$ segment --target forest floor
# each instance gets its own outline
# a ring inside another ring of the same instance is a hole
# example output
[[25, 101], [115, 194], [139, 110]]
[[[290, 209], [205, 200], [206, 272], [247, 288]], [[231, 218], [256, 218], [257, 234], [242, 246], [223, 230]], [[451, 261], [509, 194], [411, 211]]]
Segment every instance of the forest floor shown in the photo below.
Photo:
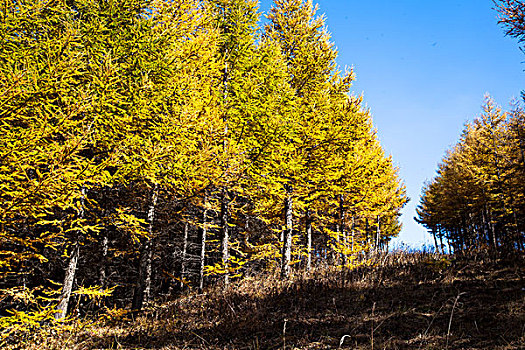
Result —
[[189, 293], [176, 299], [151, 307], [140, 315], [126, 316], [119, 321], [79, 332], [70, 341], [70, 349], [407, 349], [525, 349], [525, 266], [523, 259], [504, 260], [466, 259], [417, 253], [383, 257], [374, 264], [345, 273], [323, 268], [309, 275], [295, 276], [291, 282], [280, 282], [277, 276], [260, 278], [252, 277], [231, 285], [227, 292], [217, 286], [201, 294]]

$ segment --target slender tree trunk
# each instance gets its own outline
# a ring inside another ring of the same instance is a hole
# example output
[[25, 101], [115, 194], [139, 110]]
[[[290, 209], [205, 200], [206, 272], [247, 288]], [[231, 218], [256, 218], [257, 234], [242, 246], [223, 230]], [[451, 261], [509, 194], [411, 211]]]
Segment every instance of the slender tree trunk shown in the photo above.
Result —
[[354, 253], [354, 249], [355, 233], [355, 218], [356, 217], [352, 216], [351, 237], [351, 246], [352, 254]]
[[101, 288], [105, 288], [107, 283], [106, 270], [107, 261], [108, 249], [109, 242], [108, 241], [107, 232], [104, 232], [104, 236], [103, 236], [101, 244], [102, 252], [102, 259], [100, 268], [99, 273], [99, 282], [101, 286]]
[[455, 248], [455, 254], [457, 249], [457, 253], [463, 253], [463, 238], [462, 229], [460, 225], [459, 227], [455, 229], [455, 245], [454, 250]]
[[187, 256], [188, 244], [189, 229], [189, 225], [187, 221], [184, 222], [183, 237], [183, 248], [181, 260], [181, 277], [180, 286], [181, 292], [184, 288], [184, 284], [186, 275]]
[[148, 233], [151, 238], [149, 239], [150, 241], [147, 260], [146, 271], [146, 277], [144, 295], [144, 300], [147, 304], [151, 297], [151, 289], [152, 269], [153, 247], [154, 240], [153, 233], [153, 228], [156, 206], [158, 198], [158, 186], [156, 183], [152, 195], [152, 202], [149, 209], [148, 214], [148, 223], [149, 221], [148, 229]]
[[471, 242], [472, 242], [471, 235], [470, 224], [469, 226], [468, 220], [465, 213], [465, 215], [463, 215], [461, 220], [462, 222], [462, 228], [463, 232], [462, 236], [463, 238], [463, 242], [467, 251], [471, 250], [472, 247]]
[[[224, 288], [228, 287], [229, 283], [229, 225], [228, 221], [229, 209], [229, 200], [227, 191], [225, 187], [222, 187], [221, 192], [221, 209], [220, 213], [221, 231], [221, 239], [222, 237], [221, 248], [222, 262], [226, 272], [224, 275]], [[230, 69], [228, 60], [229, 52], [226, 46], [224, 54], [225, 59], [224, 64], [225, 64], [223, 72], [223, 101], [224, 105], [223, 110], [224, 133], [223, 146], [223, 155], [228, 158], [228, 149], [229, 145], [228, 140], [229, 135], [228, 114], [229, 107], [228, 104], [228, 100], [230, 73]], [[226, 21], [226, 9], [223, 9], [223, 20]]]
[[283, 246], [282, 255], [282, 266], [281, 277], [284, 279], [288, 279], [291, 272], [291, 268], [290, 264], [291, 260], [291, 251], [293, 228], [293, 209], [292, 192], [292, 188], [289, 184], [285, 186], [287, 196], [286, 196], [284, 209], [285, 213], [285, 229]]
[[436, 251], [439, 255], [440, 251], [437, 240], [437, 233], [435, 229], [432, 230], [432, 235], [435, 243]]
[[441, 248], [441, 253], [444, 254], [445, 254], [445, 245], [443, 243], [443, 232], [441, 230], [441, 226], [439, 229], [439, 245]]
[[156, 205], [158, 197], [158, 186], [156, 183], [152, 191], [151, 201], [148, 212], [148, 237], [143, 246], [140, 260], [138, 281], [135, 289], [132, 306], [133, 310], [139, 310], [142, 308], [143, 304], [149, 302], [151, 295], [152, 260], [153, 256], [153, 227]]
[[339, 208], [336, 209], [336, 214], [334, 215], [335, 223], [335, 234], [336, 232], [335, 239], [335, 250], [332, 252], [333, 258], [335, 265], [339, 265], [340, 260], [341, 252], [339, 251], [341, 246], [340, 243], [341, 228], [340, 225], [341, 219], [340, 215]]
[[494, 225], [490, 211], [491, 210], [486, 209], [487, 220], [488, 226], [492, 241], [492, 245], [494, 249], [496, 252], [498, 251], [497, 234], [495, 230]]
[[492, 247], [492, 236], [490, 232], [485, 209], [484, 208], [481, 212], [482, 216], [482, 226], [484, 237], [489, 247]]
[[[68, 307], [69, 302], [75, 278], [79, 255], [80, 249], [79, 251], [78, 236], [76, 241], [73, 245], [71, 254], [66, 271], [63, 285], [62, 292], [59, 303], [57, 307], [58, 312], [55, 315], [55, 319], [62, 319], [67, 315]], [[86, 187], [82, 185], [81, 192], [80, 201], [79, 218], [81, 219], [85, 218], [85, 205]]]
[[341, 253], [339, 252], [338, 251], [340, 247], [340, 237], [339, 239], [340, 233], [340, 229], [339, 224], [336, 224], [336, 229], [335, 246], [335, 250], [332, 250], [331, 253], [332, 258], [333, 262], [336, 266], [338, 266], [340, 262], [340, 259]]
[[[283, 271], [284, 267], [283, 265], [284, 261], [284, 256], [283, 251], [284, 253], [285, 237], [286, 229], [282, 230], [281, 229], [280, 236], [281, 252], [281, 271]], [[285, 200], [285, 209], [284, 207], [285, 222], [286, 224], [286, 198]]]
[[68, 310], [68, 306], [74, 282], [75, 276], [79, 255], [79, 248], [78, 244], [75, 244], [72, 249], [72, 250], [65, 276], [62, 290], [62, 294], [57, 309], [58, 311], [55, 315], [55, 319], [61, 319], [65, 317]]
[[369, 256], [372, 251], [372, 249], [370, 249], [371, 242], [370, 241], [369, 224], [368, 218], [366, 218], [365, 221], [365, 229], [366, 241], [366, 245], [368, 249], [368, 254]]
[[279, 239], [280, 239], [281, 246], [282, 245], [284, 245], [285, 235], [285, 231], [287, 230], [281, 230]]
[[339, 224], [342, 243], [341, 256], [343, 268], [347, 263], [347, 256], [346, 252], [347, 246], [347, 240], [345, 226], [345, 220], [344, 203], [344, 199], [343, 195], [339, 195], [339, 220], [340, 220]]
[[[99, 282], [102, 290], [106, 287], [107, 283], [107, 275], [108, 255], [109, 243], [108, 234], [108, 230], [104, 230], [102, 233], [102, 241], [100, 242], [101, 254], [102, 255], [101, 260], [99, 271]], [[103, 209], [102, 214], [103, 217], [107, 217], [108, 213], [107, 209]], [[103, 191], [107, 191], [106, 187]]]
[[311, 219], [310, 208], [307, 208], [306, 213], [306, 226], [307, 246], [307, 271], [311, 271], [312, 251], [312, 230]]
[[141, 310], [146, 298], [145, 297], [146, 284], [148, 265], [152, 264], [151, 263], [151, 238], [149, 238], [143, 243], [139, 266], [139, 271], [138, 280], [134, 292], [132, 304], [132, 310]]
[[376, 253], [379, 253], [380, 247], [380, 215], [377, 215], [377, 222], [376, 239], [376, 248], [375, 246]]
[[200, 258], [199, 281], [199, 292], [202, 293], [204, 285], [204, 273], [205, 261], [206, 251], [207, 229], [207, 215], [208, 211], [207, 206], [207, 195], [205, 192], [204, 196], [203, 201], [202, 226], [201, 233], [201, 247]]
[[223, 265], [226, 271], [224, 275], [224, 286], [228, 288], [229, 282], [229, 202], [228, 193], [224, 187], [221, 192], [221, 210], [220, 217], [221, 223], [221, 227], [222, 245], [221, 243], [222, 261]]
[[519, 250], [521, 250], [521, 235], [518, 228], [518, 222], [516, 212], [516, 211], [513, 206], [512, 209], [512, 213], [514, 224], [514, 230], [513, 228], [514, 234], [514, 242], [516, 243], [518, 251]]

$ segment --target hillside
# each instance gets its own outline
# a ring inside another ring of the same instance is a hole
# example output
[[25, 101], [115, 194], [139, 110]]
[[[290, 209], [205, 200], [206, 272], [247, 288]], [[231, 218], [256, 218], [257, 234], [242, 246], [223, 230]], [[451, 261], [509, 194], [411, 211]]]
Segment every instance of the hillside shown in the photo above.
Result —
[[376, 260], [375, 266], [363, 267], [344, 274], [326, 269], [319, 270], [310, 276], [295, 276], [292, 282], [282, 283], [276, 278], [248, 278], [224, 292], [217, 288], [208, 290], [201, 294], [192, 293], [150, 308], [140, 315], [123, 317], [119, 322], [68, 335], [69, 346], [63, 340], [46, 340], [46, 348], [57, 346], [75, 349], [335, 349], [519, 349], [525, 348], [525, 266], [522, 259], [512, 260], [462, 259], [417, 253], [413, 254], [392, 255]]

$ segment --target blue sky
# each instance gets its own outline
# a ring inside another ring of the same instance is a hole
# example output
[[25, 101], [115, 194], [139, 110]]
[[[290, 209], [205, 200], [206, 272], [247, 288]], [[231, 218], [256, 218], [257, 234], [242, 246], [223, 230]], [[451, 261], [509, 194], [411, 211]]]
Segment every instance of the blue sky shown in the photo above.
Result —
[[[411, 201], [405, 208], [401, 219], [404, 227], [398, 240], [415, 246], [428, 241], [431, 237], [413, 219], [423, 183], [433, 177], [438, 163], [444, 154], [458, 139], [466, 121], [480, 115], [485, 93], [489, 93], [502, 107], [507, 108], [511, 99], [519, 97], [521, 89], [525, 89], [525, 56], [519, 49], [517, 40], [504, 36], [504, 31], [497, 23], [497, 16], [491, 0], [383, 0], [373, 1], [351, 0], [319, 0], [319, 14], [325, 14], [327, 27], [339, 52], [338, 64], [343, 68], [353, 66], [357, 77], [352, 89], [357, 94], [363, 94], [366, 103], [371, 110], [381, 143], [387, 153], [391, 154], [405, 184]], [[262, 0], [260, 9], [267, 13], [272, 1]]]

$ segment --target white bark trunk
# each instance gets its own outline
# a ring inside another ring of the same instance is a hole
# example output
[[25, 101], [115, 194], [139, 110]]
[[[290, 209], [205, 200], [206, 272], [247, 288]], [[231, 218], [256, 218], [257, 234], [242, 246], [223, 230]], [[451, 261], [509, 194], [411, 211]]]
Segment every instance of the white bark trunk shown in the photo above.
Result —
[[[60, 319], [64, 318], [67, 314], [69, 301], [71, 296], [73, 286], [79, 257], [79, 248], [78, 241], [73, 244], [71, 254], [66, 271], [63, 285], [62, 292], [57, 308], [58, 312], [54, 315], [56, 319]], [[84, 185], [81, 190], [80, 203], [79, 214], [79, 218], [82, 219], [85, 217], [85, 203], [86, 189]]]
[[352, 216], [352, 220], [351, 235], [351, 246], [352, 254], [354, 253], [354, 249], [355, 231], [355, 218], [356, 217]]
[[208, 195], [204, 194], [203, 203], [203, 208], [204, 206], [202, 217], [201, 241], [200, 263], [199, 278], [199, 292], [202, 292], [204, 285], [204, 276], [205, 258], [206, 250], [207, 228], [207, 196]]
[[104, 233], [104, 237], [102, 239], [102, 259], [101, 266], [99, 272], [100, 275], [99, 280], [101, 287], [101, 288], [105, 288], [106, 284], [106, 266], [107, 262], [108, 246], [109, 242], [108, 241], [107, 233]]
[[150, 300], [151, 294], [152, 259], [153, 257], [153, 227], [156, 205], [158, 197], [158, 186], [156, 183], [153, 189], [151, 202], [149, 207], [147, 221], [148, 219], [148, 234], [149, 236], [143, 246], [140, 262], [138, 281], [135, 289], [132, 308], [136, 310], [140, 310], [145, 302], [146, 303]]
[[344, 203], [344, 199], [343, 195], [340, 195], [339, 199], [340, 203], [339, 208], [339, 219], [340, 233], [342, 242], [341, 246], [342, 246], [341, 256], [343, 267], [346, 266], [347, 262], [346, 250], [347, 244], [346, 234], [345, 227], [345, 220]]
[[381, 216], [377, 215], [377, 223], [376, 240], [376, 252], [379, 252], [380, 248], [380, 217]]
[[287, 194], [285, 201], [285, 229], [283, 246], [282, 257], [282, 267], [281, 276], [284, 280], [290, 278], [291, 268], [290, 264], [291, 260], [291, 247], [292, 243], [293, 223], [293, 209], [292, 190], [291, 186], [286, 186], [286, 190]]
[[181, 274], [180, 289], [183, 290], [184, 288], [184, 281], [186, 274], [186, 264], [188, 244], [188, 240], [189, 226], [188, 222], [184, 222], [184, 229], [183, 236], [184, 234], [183, 243], [183, 248], [181, 260]]
[[226, 189], [223, 188], [221, 195], [221, 228], [222, 242], [221, 246], [222, 256], [222, 262], [226, 272], [224, 275], [224, 285], [226, 288], [229, 284], [229, 221], [229, 200], [228, 195]]
[[310, 209], [308, 208], [306, 212], [306, 226], [307, 246], [307, 271], [311, 271], [312, 251], [312, 229], [311, 218]]
[[189, 226], [188, 222], [184, 222], [184, 239], [182, 247], [181, 267], [180, 270], [180, 289], [183, 290], [184, 288], [184, 279], [186, 276], [186, 257], [188, 253], [188, 238]]
[[77, 265], [78, 260], [79, 256], [79, 246], [75, 244], [72, 251], [66, 272], [64, 280], [61, 298], [57, 308], [58, 312], [55, 314], [55, 319], [61, 319], [65, 317], [68, 310], [68, 306], [74, 282]]

